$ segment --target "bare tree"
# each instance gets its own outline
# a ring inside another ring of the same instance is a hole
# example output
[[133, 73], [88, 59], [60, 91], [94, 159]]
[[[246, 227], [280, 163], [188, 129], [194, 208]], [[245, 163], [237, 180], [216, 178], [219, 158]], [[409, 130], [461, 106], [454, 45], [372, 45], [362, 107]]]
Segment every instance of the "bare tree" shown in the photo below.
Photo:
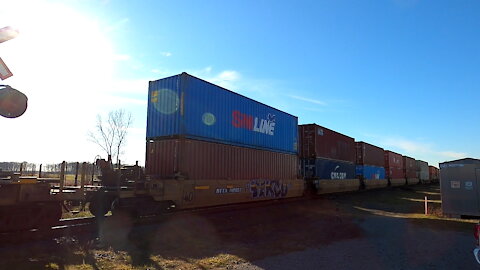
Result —
[[88, 133], [89, 139], [100, 147], [104, 150], [106, 154], [111, 156], [118, 163], [120, 155], [123, 154], [121, 150], [125, 143], [127, 133], [130, 126], [132, 122], [132, 117], [131, 113], [127, 113], [122, 109], [109, 112], [107, 121], [103, 122], [101, 115], [97, 115], [97, 124], [96, 122], [95, 130]]

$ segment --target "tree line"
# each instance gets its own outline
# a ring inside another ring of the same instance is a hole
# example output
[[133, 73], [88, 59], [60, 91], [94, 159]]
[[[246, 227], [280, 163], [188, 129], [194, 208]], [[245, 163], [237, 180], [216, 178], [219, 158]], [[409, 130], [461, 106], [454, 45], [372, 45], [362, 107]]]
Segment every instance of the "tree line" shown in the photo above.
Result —
[[[30, 163], [25, 161], [23, 162], [0, 162], [0, 170], [4, 171], [15, 172], [20, 172], [21, 168], [23, 172], [28, 173], [38, 173], [40, 169], [40, 164], [34, 163]], [[42, 169], [41, 167], [42, 172], [51, 173], [59, 173], [61, 170], [61, 163], [55, 163], [53, 164], [42, 164]], [[66, 162], [65, 171], [66, 174], [75, 174], [77, 167], [77, 162]], [[94, 164], [90, 163], [87, 163], [87, 172], [91, 172], [94, 168]], [[80, 167], [79, 166], [79, 171], [83, 162], [78, 162]]]

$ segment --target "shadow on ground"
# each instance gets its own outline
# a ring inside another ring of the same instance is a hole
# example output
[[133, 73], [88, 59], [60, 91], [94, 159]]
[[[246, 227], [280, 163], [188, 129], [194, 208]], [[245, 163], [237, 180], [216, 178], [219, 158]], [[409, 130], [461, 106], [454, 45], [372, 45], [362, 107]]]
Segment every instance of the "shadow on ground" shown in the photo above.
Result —
[[440, 202], [441, 198], [437, 185], [422, 185], [398, 187], [381, 190], [371, 190], [349, 194], [329, 195], [328, 198], [337, 202], [341, 205], [350, 206], [357, 206], [369, 209], [373, 209], [401, 213], [424, 213], [424, 199], [426, 195], [432, 211], [430, 212], [436, 215], [441, 215], [441, 206]]
[[361, 236], [363, 231], [349, 217], [342, 214], [335, 204], [328, 200], [319, 199], [309, 201], [282, 203], [253, 208], [204, 214], [181, 213], [169, 216], [158, 224], [134, 226], [128, 218], [117, 217], [107, 219], [99, 231], [100, 241], [92, 241], [93, 236], [67, 237], [53, 241], [45, 241], [18, 247], [2, 248], [0, 256], [0, 269], [169, 269], [173, 268], [196, 269], [222, 268], [232, 264], [255, 260], [265, 257], [327, 244], [334, 242]]
[[[431, 185], [420, 185], [392, 188], [381, 192], [375, 191], [369, 191], [347, 195], [339, 195], [329, 198], [335, 200], [344, 211], [349, 212], [354, 216], [360, 216], [368, 215], [381, 216], [404, 219], [408, 220], [410, 223], [430, 229], [436, 230], [465, 231], [472, 231], [472, 223], [476, 223], [476, 220], [457, 219], [453, 218], [443, 217], [441, 206], [441, 197], [438, 183]], [[425, 216], [425, 197], [427, 197], [427, 213]]]

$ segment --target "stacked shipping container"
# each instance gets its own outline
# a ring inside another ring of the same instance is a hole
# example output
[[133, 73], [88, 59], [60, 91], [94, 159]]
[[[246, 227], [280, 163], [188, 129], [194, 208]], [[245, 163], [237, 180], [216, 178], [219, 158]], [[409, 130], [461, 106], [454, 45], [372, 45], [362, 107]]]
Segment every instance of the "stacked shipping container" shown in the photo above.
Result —
[[308, 178], [325, 179], [351, 179], [355, 178], [355, 143], [353, 138], [347, 136], [323, 127], [315, 124], [299, 125], [300, 145], [300, 157], [302, 160], [302, 166], [304, 171], [304, 175]]
[[386, 173], [387, 178], [394, 179], [403, 178], [403, 162], [402, 155], [399, 154], [391, 151], [386, 150], [384, 154], [385, 165]]
[[302, 160], [302, 164], [304, 168], [304, 175], [306, 178], [327, 179], [341, 180], [344, 179], [355, 179], [355, 164], [349, 162], [319, 158], [315, 159], [306, 159]]
[[403, 160], [402, 155], [399, 154], [391, 151], [386, 150], [384, 154], [385, 165], [386, 175], [390, 182], [390, 185], [404, 185], [406, 182], [403, 171]]
[[403, 162], [404, 166], [403, 170], [404, 174], [404, 177], [408, 179], [409, 178], [416, 178], [416, 166], [415, 159], [411, 158], [407, 156], [403, 156]]
[[146, 173], [157, 178], [166, 179], [174, 177], [195, 180], [201, 179], [248, 180], [271, 180], [296, 179], [298, 172], [297, 143], [297, 117], [258, 102], [192, 76], [186, 73], [150, 82], [147, 121], [147, 140]]
[[300, 143], [300, 155], [302, 163], [303, 174], [307, 180], [315, 179], [313, 183], [318, 194], [327, 193], [358, 190], [360, 187], [359, 179], [355, 179], [355, 144], [354, 139], [339, 133], [315, 124], [299, 125]]
[[439, 180], [439, 169], [433, 166], [429, 165], [429, 177], [430, 181], [438, 182]]
[[417, 174], [418, 179], [423, 183], [429, 182], [429, 167], [427, 162], [419, 160], [416, 160], [416, 164]]
[[384, 149], [364, 142], [356, 142], [356, 175], [360, 177], [365, 180], [376, 180], [385, 179], [384, 156]]
[[297, 117], [273, 108], [182, 72], [182, 74], [149, 82], [149, 99], [147, 115], [147, 139], [152, 140], [181, 137], [191, 139], [211, 141], [232, 145], [297, 154]]
[[205, 141], [185, 139], [164, 139], [148, 142], [147, 145], [147, 164], [150, 164], [146, 169], [146, 174], [155, 176], [158, 178], [171, 179], [175, 177], [181, 177], [187, 179], [236, 180], [237, 179], [296, 179], [298, 171], [297, 162], [297, 156], [283, 153], [229, 145]]
[[418, 184], [419, 181], [416, 174], [416, 164], [415, 159], [411, 158], [407, 156], [403, 156], [403, 169], [404, 177], [409, 185], [414, 184]]
[[356, 175], [371, 183], [388, 178], [393, 185], [413, 176], [411, 168], [414, 160], [364, 142], [355, 142], [353, 138], [315, 124], [297, 126], [297, 117], [240, 95], [182, 72], [182, 74], [150, 82], [147, 121], [147, 145], [146, 168], [147, 174], [158, 179], [216, 180], [219, 184], [222, 180], [292, 180], [298, 177], [298, 156], [302, 158], [301, 167], [304, 176], [308, 179], [317, 179], [318, 187], [334, 186], [346, 190], [358, 188], [360, 184]]

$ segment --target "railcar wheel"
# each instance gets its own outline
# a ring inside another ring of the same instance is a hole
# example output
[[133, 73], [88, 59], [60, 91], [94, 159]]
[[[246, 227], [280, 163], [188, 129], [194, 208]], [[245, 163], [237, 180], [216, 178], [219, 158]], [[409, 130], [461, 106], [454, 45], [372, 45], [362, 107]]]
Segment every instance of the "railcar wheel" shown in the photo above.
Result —
[[98, 218], [103, 217], [109, 212], [111, 207], [110, 208], [111, 203], [108, 199], [104, 194], [100, 194], [94, 197], [93, 197], [89, 204], [89, 210], [91, 214]]

